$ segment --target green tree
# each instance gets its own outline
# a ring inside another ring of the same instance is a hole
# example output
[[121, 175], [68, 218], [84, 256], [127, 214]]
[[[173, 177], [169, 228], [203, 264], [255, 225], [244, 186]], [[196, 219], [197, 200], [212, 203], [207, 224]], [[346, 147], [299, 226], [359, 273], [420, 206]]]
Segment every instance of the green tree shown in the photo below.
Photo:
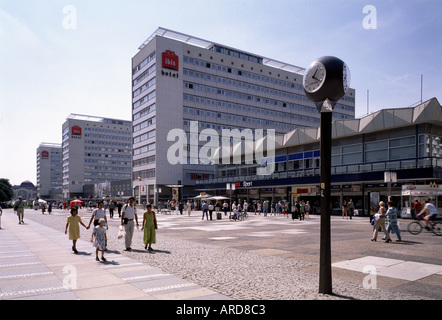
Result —
[[4, 178], [0, 178], [0, 201], [2, 202], [9, 201], [13, 199], [14, 192], [13, 191], [12, 186], [9, 181], [9, 180]]

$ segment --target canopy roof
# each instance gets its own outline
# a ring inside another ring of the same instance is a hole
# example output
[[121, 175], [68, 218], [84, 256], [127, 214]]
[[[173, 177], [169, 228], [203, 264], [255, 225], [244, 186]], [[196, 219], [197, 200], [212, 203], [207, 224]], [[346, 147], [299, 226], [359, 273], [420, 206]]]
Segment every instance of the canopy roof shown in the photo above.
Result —
[[[433, 98], [414, 107], [387, 109], [377, 111], [358, 119], [344, 120], [335, 120], [332, 124], [332, 139], [347, 137], [354, 135], [379, 131], [423, 123], [436, 123], [442, 125], [442, 108], [437, 99]], [[320, 127], [315, 128], [299, 128], [282, 135], [275, 137], [275, 149], [291, 147], [320, 141]], [[255, 148], [265, 142], [266, 136], [264, 138], [255, 142]], [[219, 147], [214, 154], [214, 158], [218, 158], [223, 147]], [[236, 144], [232, 147], [232, 151], [238, 149], [244, 141], [240, 143]]]

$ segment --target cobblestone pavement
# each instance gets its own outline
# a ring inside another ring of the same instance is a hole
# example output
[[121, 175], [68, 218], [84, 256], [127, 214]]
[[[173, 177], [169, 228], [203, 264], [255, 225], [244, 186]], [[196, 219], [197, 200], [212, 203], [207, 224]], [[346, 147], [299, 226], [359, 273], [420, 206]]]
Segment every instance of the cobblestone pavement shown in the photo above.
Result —
[[[281, 216], [250, 215], [246, 221], [236, 222], [227, 219], [217, 220], [214, 212], [212, 221], [201, 220], [201, 212], [194, 212], [190, 215], [158, 214], [157, 244], [153, 245], [154, 251], [146, 254], [142, 240], [142, 230], [135, 230], [132, 253], [124, 251], [124, 242], [117, 237], [119, 223], [118, 214], [109, 222], [108, 247], [126, 256], [187, 280], [231, 298], [240, 300], [341, 299], [385, 300], [394, 299], [442, 299], [442, 254], [440, 250], [442, 238], [426, 232], [414, 237], [405, 230], [410, 221], [400, 220], [403, 242], [384, 243], [379, 236], [378, 242], [370, 242], [372, 229], [367, 217], [357, 217], [347, 220], [332, 216], [332, 227], [333, 295], [318, 294], [320, 216], [311, 216], [309, 220], [301, 221]], [[25, 218], [64, 232], [67, 211], [54, 211], [51, 216], [32, 210], [26, 210]], [[87, 223], [91, 214], [83, 208], [79, 213]], [[82, 239], [89, 240], [91, 231], [82, 229]], [[143, 217], [139, 213], [140, 225]]]

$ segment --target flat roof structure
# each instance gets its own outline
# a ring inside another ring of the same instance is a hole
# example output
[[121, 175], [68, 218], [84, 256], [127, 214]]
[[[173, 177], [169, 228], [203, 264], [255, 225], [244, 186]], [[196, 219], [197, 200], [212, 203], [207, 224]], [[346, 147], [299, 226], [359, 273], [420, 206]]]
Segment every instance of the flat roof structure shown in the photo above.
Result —
[[[357, 119], [343, 120], [335, 120], [332, 124], [332, 139], [344, 138], [362, 134], [394, 129], [395, 128], [426, 123], [432, 123], [442, 125], [442, 107], [435, 97], [414, 107], [383, 109]], [[320, 142], [320, 127], [315, 128], [298, 128], [283, 135], [279, 135], [275, 137], [275, 145], [276, 149], [292, 147], [316, 142]], [[223, 159], [222, 154], [222, 147], [219, 147], [213, 157]], [[256, 142], [266, 145], [267, 136]], [[231, 148], [235, 150], [241, 147], [242, 141]]]
[[141, 50], [157, 36], [159, 36], [183, 42], [184, 43], [203, 48], [211, 50], [217, 47], [229, 50], [232, 52], [241, 52], [248, 55], [252, 57], [256, 57], [261, 59], [263, 65], [269, 66], [275, 68], [299, 74], [304, 74], [305, 68], [279, 61], [274, 59], [268, 58], [230, 47], [207, 40], [164, 28], [160, 27], [138, 48]]

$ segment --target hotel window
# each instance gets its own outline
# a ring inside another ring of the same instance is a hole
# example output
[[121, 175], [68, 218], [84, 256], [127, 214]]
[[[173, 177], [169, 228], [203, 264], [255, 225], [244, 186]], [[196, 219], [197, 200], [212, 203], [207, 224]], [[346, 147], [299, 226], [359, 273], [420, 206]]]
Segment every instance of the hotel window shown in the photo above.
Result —
[[145, 59], [138, 65], [133, 69], [133, 74], [137, 73], [139, 71], [151, 61], [156, 57], [156, 52], [154, 51]]
[[145, 146], [138, 148], [134, 149], [134, 155], [137, 155], [148, 152], [153, 151], [156, 149], [156, 143], [152, 143]]

